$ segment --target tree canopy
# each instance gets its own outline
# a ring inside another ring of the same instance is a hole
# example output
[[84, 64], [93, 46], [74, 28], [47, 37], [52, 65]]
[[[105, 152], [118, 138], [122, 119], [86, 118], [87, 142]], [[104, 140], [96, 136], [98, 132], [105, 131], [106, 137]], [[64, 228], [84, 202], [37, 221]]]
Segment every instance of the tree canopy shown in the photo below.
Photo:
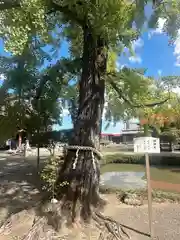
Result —
[[164, 31], [168, 32], [173, 39], [177, 36], [179, 25], [178, 17], [179, 11], [179, 1], [153, 1], [154, 4], [153, 11], [150, 18], [147, 17], [145, 13], [145, 8], [148, 4], [151, 9], [151, 1], [146, 0], [132, 1], [107, 0], [89, 1], [72, 0], [67, 1], [39, 0], [10, 0], [6, 1], [1, 1], [0, 7], [1, 15], [1, 33], [0, 35], [4, 40], [6, 44], [6, 49], [16, 54], [22, 52], [33, 35], [34, 47], [40, 42], [47, 43], [52, 43], [56, 41], [53, 39], [65, 37], [71, 41], [71, 49], [73, 53], [76, 52], [74, 48], [76, 42], [76, 50], [79, 45], [81, 50], [82, 37], [81, 30], [86, 25], [93, 29], [93, 35], [101, 35], [108, 43], [109, 47], [115, 48], [118, 47], [118, 52], [126, 46], [129, 46], [130, 42], [138, 37], [145, 22], [148, 22], [148, 26], [151, 28], [155, 28], [160, 17], [165, 19]]
[[[1, 71], [4, 75], [5, 79], [0, 89], [4, 94], [1, 99], [0, 105], [3, 110], [1, 113], [1, 136], [3, 136], [4, 140], [15, 135], [18, 129], [26, 129], [29, 133], [33, 133], [38, 127], [41, 130], [46, 129], [54, 124], [58, 124], [61, 120], [60, 115], [61, 111], [61, 107], [58, 101], [61, 91], [62, 84], [60, 84], [63, 80], [56, 76], [53, 71], [52, 67], [50, 72], [49, 69], [41, 70], [38, 68], [42, 65], [44, 56], [42, 51], [40, 56], [29, 48], [22, 55], [9, 57], [1, 57], [1, 62], [5, 64], [1, 66]], [[49, 80], [53, 75], [53, 80], [49, 82]]]
[[[81, 59], [83, 51], [82, 47], [83, 39], [83, 30], [86, 25], [92, 29], [95, 36], [100, 34], [102, 38], [106, 39], [109, 51], [108, 58], [108, 65], [107, 72], [113, 74], [109, 74], [108, 79], [111, 79], [111, 86], [106, 85], [108, 94], [107, 98], [112, 99], [108, 104], [107, 118], [110, 118], [111, 108], [116, 107], [113, 103], [112, 92], [112, 84], [116, 81], [116, 88], [122, 93], [113, 95], [119, 98], [119, 103], [126, 102], [126, 106], [121, 104], [122, 113], [125, 109], [128, 109], [125, 115], [130, 114], [131, 110], [128, 106], [134, 97], [140, 93], [131, 91], [134, 87], [143, 93], [147, 91], [143, 85], [145, 81], [150, 81], [142, 78], [133, 71], [126, 69], [114, 74], [116, 63], [118, 57], [123, 51], [125, 46], [131, 50], [131, 43], [138, 38], [142, 30], [147, 22], [149, 28], [153, 28], [157, 26], [159, 17], [165, 19], [164, 29], [169, 35], [174, 40], [178, 33], [178, 27], [179, 1], [165, 2], [156, 0], [152, 2], [147, 0], [133, 1], [121, 1], [117, 0], [113, 1], [108, 0], [88, 1], [83, 2], [78, 0], [70, 1], [55, 1], [49, 0], [45, 1], [39, 0], [22, 1], [18, 0], [14, 1], [9, 0], [6, 2], [1, 1], [0, 9], [1, 21], [2, 25], [1, 30], [1, 37], [4, 41], [7, 50], [16, 55], [23, 53], [31, 41], [31, 50], [38, 51], [38, 56], [43, 60], [45, 56], [42, 59], [42, 48], [48, 44], [52, 45], [55, 49], [59, 48], [59, 44], [65, 39], [69, 42], [69, 48], [71, 56], [70, 59], [64, 60], [70, 64], [72, 69], [75, 69], [76, 75], [69, 74], [65, 76], [70, 80], [73, 78], [80, 78], [82, 68], [81, 63], [78, 59]], [[78, 88], [70, 87], [64, 91], [69, 95], [70, 93], [69, 109], [73, 115], [75, 115], [74, 108], [77, 108], [77, 92], [73, 91]], [[146, 16], [145, 9], [147, 5], [153, 10], [150, 17]], [[130, 97], [125, 99], [126, 94]], [[56, 65], [55, 72], [59, 66]], [[78, 61], [73, 61], [75, 57]], [[137, 101], [141, 102], [141, 98]], [[129, 95], [134, 93], [134, 96]], [[61, 61], [59, 64], [63, 64]]]

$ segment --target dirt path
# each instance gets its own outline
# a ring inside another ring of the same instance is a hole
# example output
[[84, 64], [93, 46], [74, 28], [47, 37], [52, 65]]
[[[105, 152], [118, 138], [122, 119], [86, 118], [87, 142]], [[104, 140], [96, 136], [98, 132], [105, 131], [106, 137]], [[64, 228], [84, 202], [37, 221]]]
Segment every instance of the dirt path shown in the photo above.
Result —
[[[28, 231], [32, 225], [34, 217], [38, 214], [31, 208], [39, 201], [41, 196], [40, 193], [41, 184], [37, 175], [35, 165], [35, 161], [23, 161], [23, 159], [14, 158], [12, 159], [5, 159], [0, 161], [0, 223], [4, 222], [5, 219], [12, 214], [17, 213], [25, 209], [20, 215], [15, 215], [15, 224], [12, 224], [6, 232], [6, 235], [0, 233], [0, 240], [6, 240], [21, 239]], [[132, 240], [145, 240], [149, 239], [148, 234], [149, 227], [148, 224], [148, 210], [146, 205], [139, 207], [132, 207], [122, 204], [120, 204], [115, 195], [105, 195], [105, 197], [108, 201], [104, 214], [112, 217], [119, 222], [123, 224], [130, 235]], [[180, 205], [176, 204], [164, 203], [166, 204], [153, 204], [153, 226], [155, 239], [162, 240], [179, 240], [180, 232], [179, 224], [180, 220]], [[66, 239], [88, 239], [90, 238], [72, 237]], [[97, 239], [95, 236], [90, 239]], [[20, 238], [15, 238], [16, 235]]]
[[[109, 200], [111, 204], [108, 204], [105, 211], [105, 215], [108, 215], [112, 217], [116, 220], [124, 225], [129, 234], [132, 238], [132, 240], [148, 240], [150, 239], [148, 235], [149, 234], [148, 211], [148, 206], [144, 205], [140, 207], [131, 207], [123, 204], [119, 204], [118, 199], [117, 201], [114, 195], [110, 195]], [[180, 204], [173, 204], [167, 203], [159, 204], [153, 203], [153, 225], [154, 239], [161, 240], [179, 240], [180, 236], [180, 230], [179, 226], [180, 218]], [[113, 202], [113, 207], [111, 206]]]
[[151, 185], [153, 189], [167, 190], [168, 191], [180, 192], [180, 184], [175, 184], [164, 182], [151, 180]]

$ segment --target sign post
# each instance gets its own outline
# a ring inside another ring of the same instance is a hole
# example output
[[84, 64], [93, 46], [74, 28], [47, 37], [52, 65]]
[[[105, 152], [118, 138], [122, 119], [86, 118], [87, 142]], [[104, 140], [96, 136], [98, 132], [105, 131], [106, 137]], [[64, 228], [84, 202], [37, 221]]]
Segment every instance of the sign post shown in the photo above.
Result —
[[148, 208], [149, 224], [150, 236], [152, 239], [152, 192], [151, 185], [150, 170], [149, 157], [148, 153], [145, 153], [146, 169], [147, 184], [148, 198]]
[[158, 138], [148, 137], [142, 137], [138, 138], [135, 138], [134, 141], [134, 152], [140, 153], [144, 153], [145, 154], [146, 172], [147, 182], [148, 200], [148, 209], [149, 225], [150, 237], [152, 238], [153, 233], [152, 224], [152, 196], [151, 183], [150, 172], [149, 153], [160, 153], [160, 142]]

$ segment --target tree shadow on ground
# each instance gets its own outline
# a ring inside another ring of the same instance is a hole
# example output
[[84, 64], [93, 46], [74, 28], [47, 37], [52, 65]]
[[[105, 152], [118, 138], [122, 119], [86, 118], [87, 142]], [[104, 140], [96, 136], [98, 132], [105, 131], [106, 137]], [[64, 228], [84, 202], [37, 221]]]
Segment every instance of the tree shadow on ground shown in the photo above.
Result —
[[[13, 214], [19, 213], [24, 210], [30, 210], [35, 207], [35, 216], [46, 217], [49, 224], [54, 227], [53, 221], [56, 221], [51, 214], [51, 212], [47, 213], [43, 211], [39, 206], [44, 197], [46, 193], [42, 191], [43, 182], [42, 182], [38, 173], [37, 172], [36, 164], [36, 160], [27, 160], [29, 159], [24, 160], [23, 157], [14, 156], [12, 157], [2, 159], [1, 157], [0, 166], [0, 225], [9, 217]], [[148, 234], [137, 230], [129, 226], [123, 225], [124, 228], [135, 232], [141, 235], [148, 236]], [[41, 160], [41, 164], [40, 169], [42, 169], [44, 162], [45, 158]], [[59, 222], [60, 220], [58, 216]]]
[[[25, 161], [22, 157], [14, 156], [10, 156], [0, 160], [0, 222], [2, 222], [12, 214], [14, 214], [22, 210], [31, 208], [39, 202], [44, 194], [42, 190], [43, 183], [40, 178], [39, 174], [37, 173], [36, 162], [35, 160], [30, 161], [26, 159]], [[43, 164], [42, 162], [40, 169], [42, 168]]]

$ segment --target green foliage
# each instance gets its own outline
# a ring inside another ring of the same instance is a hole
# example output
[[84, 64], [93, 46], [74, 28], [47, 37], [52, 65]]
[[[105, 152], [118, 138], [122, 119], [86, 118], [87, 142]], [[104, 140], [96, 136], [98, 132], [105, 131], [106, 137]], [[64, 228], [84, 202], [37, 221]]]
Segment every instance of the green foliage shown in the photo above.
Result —
[[[1, 12], [1, 30], [0, 35], [5, 40], [7, 49], [15, 54], [21, 53], [27, 44], [32, 34], [37, 36], [42, 41], [46, 43], [52, 41], [53, 31], [55, 31], [55, 26], [63, 26], [65, 31], [61, 34], [74, 42], [71, 45], [71, 52], [76, 56], [77, 50], [76, 43], [80, 48], [80, 53], [82, 50], [81, 46], [82, 40], [81, 27], [84, 21], [89, 27], [93, 27], [93, 34], [98, 35], [107, 40], [111, 46], [125, 44], [126, 46], [130, 46], [131, 41], [136, 38], [143, 26], [145, 21], [150, 21], [149, 26], [153, 27], [157, 26], [157, 22], [160, 17], [166, 19], [165, 30], [169, 33], [171, 37], [175, 37], [179, 28], [179, 23], [178, 19], [179, 11], [179, 0], [160, 4], [154, 9], [150, 20], [147, 19], [145, 15], [145, 8], [150, 1], [144, 0], [140, 0], [133, 2], [114, 0], [100, 0], [93, 2], [89, 0], [84, 2], [77, 0], [56, 1], [46, 0], [23, 0], [18, 3], [18, 1], [14, 3], [9, 1], [7, 5], [2, 3], [0, 9], [4, 9]], [[135, 28], [133, 25], [135, 21]]]
[[[104, 156], [104, 160], [105, 164], [113, 163], [135, 164], [145, 164], [145, 156], [142, 154], [127, 154], [119, 153], [115, 153], [111, 155], [109, 154]], [[154, 155], [150, 156], [150, 161], [151, 165], [171, 166], [180, 166], [180, 161], [178, 156], [173, 156], [175, 155], [170, 156], [166, 156], [168, 155], [162, 157], [161, 155]]]
[[[45, 184], [43, 188], [47, 191], [53, 194], [55, 194], [57, 190], [57, 186], [55, 186], [55, 185], [61, 165], [64, 162], [59, 160], [61, 159], [57, 158], [59, 157], [51, 156], [46, 162], [44, 167], [41, 173], [41, 177]], [[69, 183], [65, 181], [61, 183], [59, 183], [58, 188], [60, 188], [68, 185]]]
[[[44, 0], [22, 0], [20, 4], [16, 3], [14, 8], [7, 7], [9, 9], [1, 11], [1, 18], [2, 25], [0, 34], [6, 43], [6, 48], [15, 54], [22, 52], [32, 35], [35, 35], [44, 42], [48, 42], [52, 41], [52, 33], [55, 29], [55, 26], [64, 25], [64, 32], [62, 35], [72, 40], [73, 39], [73, 45], [71, 45], [71, 51], [75, 56], [77, 52], [75, 45], [81, 46], [82, 40], [81, 29], [77, 26], [81, 26], [82, 22], [86, 22], [89, 26], [93, 26], [93, 35], [101, 35], [101, 37], [107, 39], [110, 45], [124, 44], [129, 47], [130, 42], [137, 37], [139, 31], [147, 20], [144, 13], [148, 1], [144, 0], [140, 0], [132, 3], [127, 1], [112, 0], [100, 0], [95, 2], [89, 1], [82, 2], [78, 0], [60, 1], [55, 2], [50, 0], [42, 1]], [[154, 12], [157, 17], [155, 23], [159, 17], [163, 16], [167, 18], [167, 29], [173, 36], [172, 26], [177, 29], [178, 1], [174, 1], [173, 4], [168, 4], [166, 11], [167, 12], [166, 17], [163, 7], [159, 6]], [[169, 14], [173, 17], [173, 21], [168, 18]], [[136, 28], [133, 27], [134, 20], [136, 24]], [[2, 9], [6, 9], [6, 7], [2, 4]], [[61, 13], [61, 16], [58, 11], [58, 9]], [[54, 16], [49, 13], [54, 13]], [[150, 24], [151, 27], [154, 24]]]
[[[115, 123], [120, 120], [126, 120], [133, 117], [137, 117], [137, 109], [132, 106], [135, 105], [152, 102], [151, 96], [152, 94], [152, 90], [153, 80], [143, 75], [144, 70], [140, 69], [141, 70], [135, 69], [124, 68], [117, 72], [108, 74], [106, 82], [107, 90], [107, 97], [106, 95], [107, 102], [106, 113], [105, 117], [107, 121], [112, 121]], [[114, 89], [110, 84], [110, 81], [113, 81], [120, 90], [121, 96]], [[148, 99], [149, 96], [149, 101]]]
[[144, 164], [145, 162], [145, 158], [143, 154], [130, 154], [116, 153], [116, 154], [109, 155], [111, 154], [109, 154], [104, 156], [104, 160], [105, 164], [114, 163], [120, 163], [137, 164]]
[[[161, 80], [157, 80], [150, 78], [144, 77], [143, 72], [138, 74], [138, 70], [129, 69], [125, 72], [123, 68], [120, 72], [124, 72], [124, 75], [118, 73], [112, 78], [120, 90], [120, 94], [118, 93], [114, 93], [114, 91], [111, 87], [107, 94], [108, 98], [108, 104], [106, 116], [106, 120], [112, 120], [116, 122], [122, 119], [129, 119], [133, 117], [138, 118], [145, 120], [149, 127], [154, 129], [158, 133], [160, 132], [160, 128], [164, 126], [165, 122], [169, 121], [170, 122], [174, 121], [178, 122], [179, 111], [178, 104], [179, 99], [177, 94], [173, 93], [173, 89], [174, 85], [178, 81], [178, 77], [172, 77], [168, 80], [169, 77]], [[150, 103], [158, 103], [157, 99], [167, 100], [162, 104], [158, 104], [151, 107], [145, 106]], [[173, 79], [174, 83], [171, 83], [170, 79]], [[138, 105], [141, 107], [134, 107]], [[119, 76], [120, 79], [116, 78]], [[129, 75], [128, 70], [130, 73]]]
[[177, 143], [180, 138], [180, 130], [179, 130], [175, 128], [167, 128], [169, 129], [164, 129], [161, 133], [160, 135], [161, 139], [165, 140], [172, 143]]
[[[173, 141], [179, 138], [178, 136], [178, 132], [180, 128], [180, 110], [179, 105], [180, 101], [179, 94], [175, 93], [173, 89], [179, 86], [179, 76], [165, 76], [167, 77], [162, 77], [161, 81], [157, 81], [157, 87], [155, 88], [154, 97], [153, 95], [154, 101], [159, 96], [161, 96], [161, 98], [167, 98], [169, 97], [168, 101], [161, 105], [159, 105], [153, 108], [147, 108], [139, 109], [139, 116], [142, 120], [142, 118], [146, 119], [149, 126], [153, 126], [157, 129], [160, 134], [161, 132], [164, 136], [169, 136], [169, 139], [174, 139]], [[168, 89], [169, 93], [166, 93]]]
[[37, 34], [43, 38], [41, 39], [47, 40], [48, 35], [47, 34], [47, 27], [45, 19], [46, 5], [45, 5], [43, 0], [23, 0], [19, 5], [19, 7], [6, 10], [2, 11], [1, 14], [2, 27], [0, 31], [0, 36], [5, 40], [6, 44], [6, 50], [10, 51], [14, 54], [16, 55], [22, 53], [22, 52], [26, 47], [32, 35]]
[[110, 52], [109, 52], [108, 56], [107, 71], [109, 73], [117, 71], [116, 70], [116, 63], [118, 59], [118, 56], [116, 52], [112, 51]]
[[[48, 74], [50, 81], [46, 84], [43, 97], [40, 101], [41, 110], [36, 108], [35, 110], [41, 112], [40, 119], [45, 119], [39, 122], [47, 125], [46, 119], [50, 112], [46, 107], [57, 110], [55, 102], [59, 96], [57, 92], [64, 90], [63, 97], [68, 104], [73, 119], [76, 119], [77, 101], [78, 94], [77, 85], [81, 71], [81, 58], [83, 55], [83, 31], [86, 26], [95, 39], [98, 35], [106, 41], [109, 52], [107, 72], [111, 73], [115, 72], [117, 56], [122, 53], [125, 46], [131, 49], [132, 42], [140, 35], [145, 23], [149, 22], [149, 27], [156, 27], [159, 18], [165, 19], [164, 30], [174, 39], [179, 28], [179, 0], [162, 3], [157, 2], [155, 7], [149, 20], [145, 15], [145, 9], [151, 1], [145, 0], [132, 1], [106, 0], [91, 1], [67, 0], [58, 1], [46, 0], [27, 0], [15, 1], [11, 0], [7, 3], [3, 2], [0, 4], [1, 24], [1, 28], [0, 35], [5, 42], [7, 50], [16, 55], [25, 54], [30, 44], [35, 49], [41, 51], [44, 44], [49, 43], [57, 48], [62, 40], [65, 39], [69, 42], [70, 59], [62, 59], [53, 66], [43, 72], [37, 79], [36, 90], [42, 76]], [[153, 84], [151, 79], [143, 77], [143, 73], [125, 68], [120, 71], [115, 73], [113, 77], [108, 75], [106, 83], [108, 104], [106, 114], [107, 120], [116, 122], [121, 119], [127, 119], [133, 116], [149, 113], [147, 109], [143, 108], [143, 113], [135, 111], [129, 104], [129, 102], [136, 104], [146, 102], [152, 102], [152, 100], [159, 98], [158, 91], [151, 89]], [[32, 77], [37, 76], [35, 69], [29, 68], [22, 71], [16, 69], [11, 75], [13, 79], [19, 79], [18, 84], [22, 86], [22, 79], [27, 78], [31, 75], [30, 79], [34, 81]], [[119, 97], [108, 83], [108, 78], [114, 81], [123, 94]], [[76, 79], [74, 86], [68, 86], [69, 80]], [[58, 114], [53, 109], [53, 118], [57, 119]], [[62, 89], [62, 81], [65, 86]], [[36, 73], [32, 76], [31, 72]], [[28, 86], [32, 86], [31, 82]]]
[[[2, 93], [0, 101], [0, 106], [3, 107], [3, 115], [0, 120], [1, 122], [1, 135], [6, 139], [13, 136], [19, 128], [26, 129], [29, 133], [33, 133], [39, 128], [42, 130], [46, 129], [54, 124], [60, 124], [61, 119], [60, 118], [61, 108], [57, 100], [61, 92], [62, 80], [62, 73], [57, 76], [57, 70], [54, 72], [56, 65], [52, 68], [41, 71], [39, 70], [47, 56], [41, 49], [32, 49], [33, 41], [32, 41], [28, 48], [25, 49], [22, 55], [18, 56], [13, 56], [8, 58], [2, 57], [0, 58], [2, 63], [1, 73], [5, 75], [6, 79], [0, 89]], [[42, 93], [36, 99], [36, 97], [40, 89]]]
[[155, 8], [155, 9], [152, 14], [149, 21], [149, 26], [150, 28], [154, 28], [157, 27], [158, 21], [160, 18], [165, 20], [164, 28], [164, 32], [167, 32], [174, 41], [178, 34], [178, 29], [180, 28], [179, 15], [180, 8], [180, 4], [179, 0], [172, 0], [174, 1], [170, 1], [159, 3]]
[[[148, 194], [146, 189], [125, 190], [109, 187], [105, 186], [101, 186], [100, 188], [100, 192], [103, 194], [108, 194], [115, 193], [118, 195], [118, 199], [121, 201], [123, 201], [124, 197], [128, 194], [136, 194], [137, 198], [141, 199], [146, 201], [148, 198]], [[167, 202], [167, 201], [179, 203], [180, 201], [180, 194], [178, 193], [169, 192], [161, 190], [153, 190], [152, 193], [152, 197], [154, 202]]]

